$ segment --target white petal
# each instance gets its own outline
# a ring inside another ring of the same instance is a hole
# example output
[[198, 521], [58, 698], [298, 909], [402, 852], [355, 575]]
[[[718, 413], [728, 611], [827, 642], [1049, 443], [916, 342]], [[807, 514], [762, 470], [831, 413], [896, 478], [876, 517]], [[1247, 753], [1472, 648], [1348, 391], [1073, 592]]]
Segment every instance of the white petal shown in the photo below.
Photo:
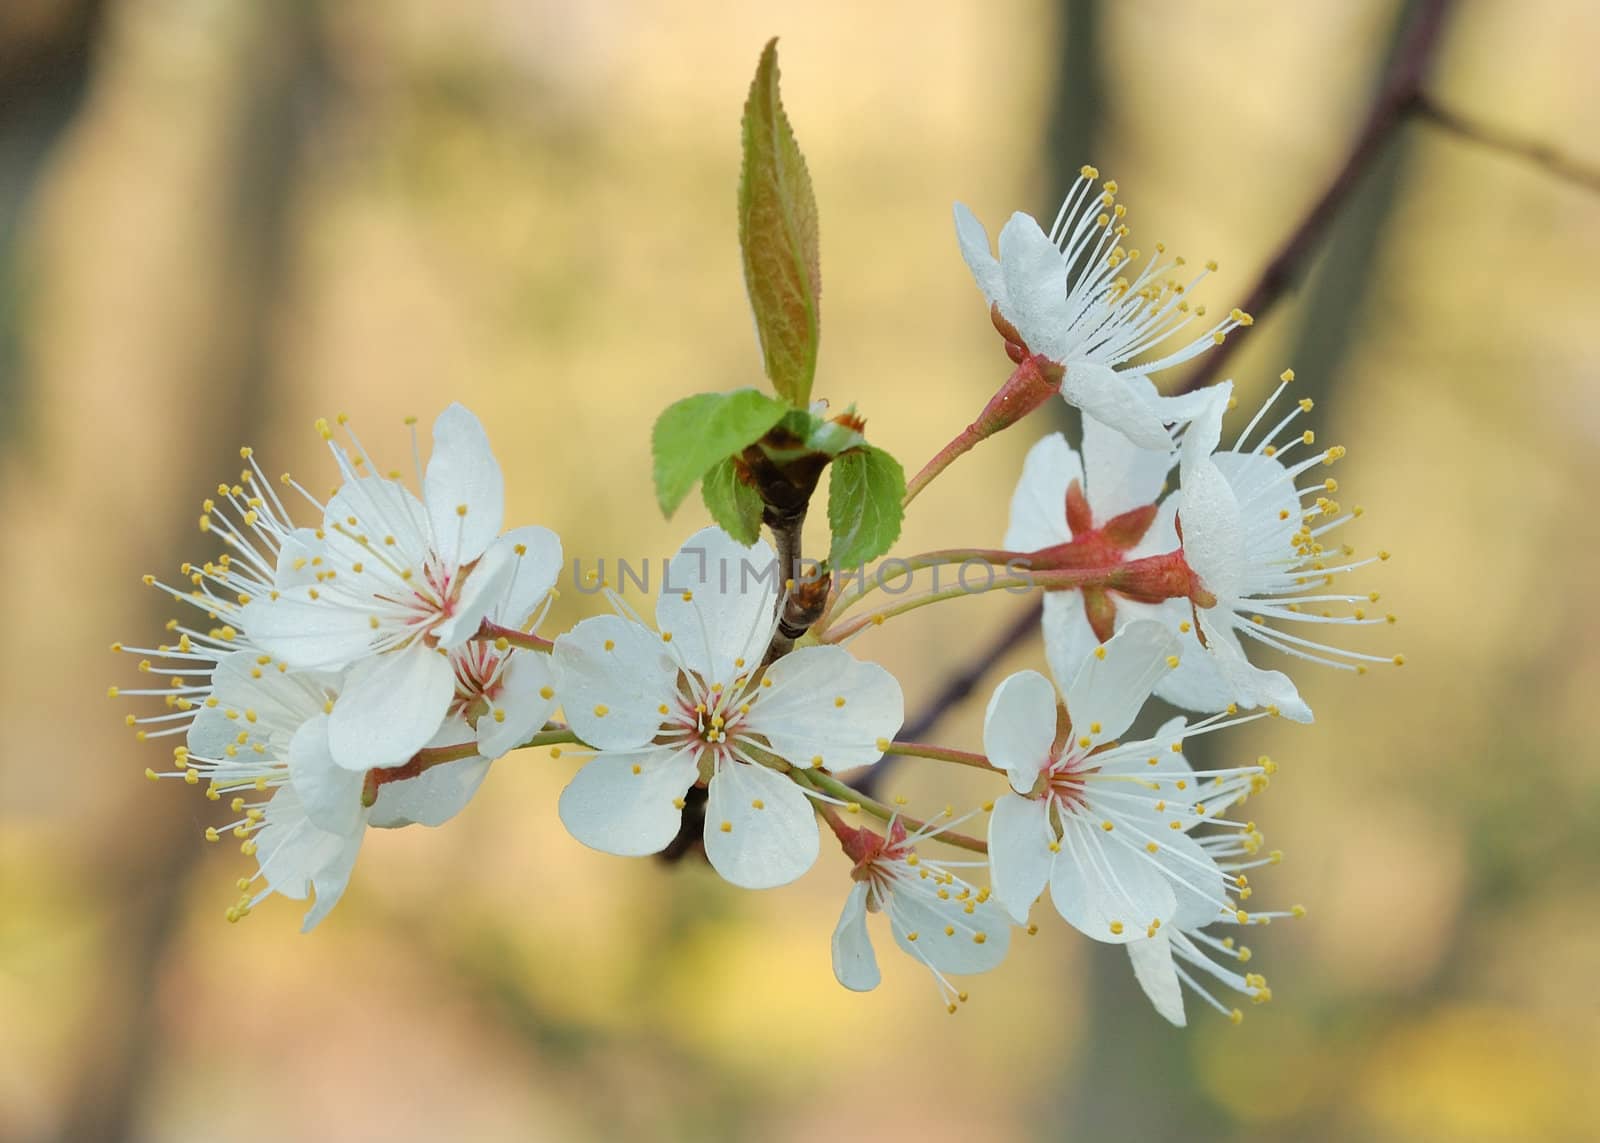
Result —
[[513, 548], [494, 545], [469, 568], [463, 570], [459, 593], [451, 605], [449, 615], [434, 627], [432, 633], [440, 646], [448, 650], [457, 648], [472, 638], [479, 630], [483, 621], [504, 597], [517, 567], [517, 558]]
[[1063, 398], [1087, 415], [1124, 434], [1137, 446], [1158, 451], [1171, 450], [1171, 437], [1154, 405], [1130, 381], [1143, 379], [1136, 374], [1123, 374], [1096, 362], [1078, 359], [1068, 362], [1061, 390]]
[[1133, 941], [1126, 946], [1136, 979], [1158, 1013], [1174, 1025], [1182, 1027], [1186, 1024], [1181, 985], [1175, 969], [1169, 938], [1159, 931], [1154, 938]]
[[1068, 818], [1051, 878], [1052, 899], [1063, 918], [1088, 936], [1111, 944], [1145, 938], [1153, 921], [1169, 924], [1176, 910], [1176, 899], [1171, 883], [1160, 865], [1140, 848], [1073, 816]]
[[1245, 536], [1239, 503], [1233, 490], [1214, 463], [1207, 457], [1184, 465], [1178, 510], [1178, 520], [1182, 528], [1184, 558], [1205, 588], [1225, 604], [1237, 600], [1243, 592], [1247, 571]]
[[674, 687], [678, 669], [659, 636], [643, 626], [612, 614], [588, 618], [556, 639], [552, 659], [557, 678], [556, 687], [568, 722], [583, 741], [600, 749], [627, 749], [646, 745], [659, 731], [664, 719], [658, 708], [678, 702]]
[[473, 757], [431, 767], [416, 777], [383, 784], [371, 809], [370, 825], [380, 828], [395, 828], [411, 824], [437, 827], [460, 813], [478, 790], [490, 769], [491, 763], [487, 757]]
[[988, 838], [993, 895], [1019, 924], [1026, 923], [1031, 906], [1045, 889], [1055, 855], [1048, 849], [1052, 839], [1048, 819], [1048, 804], [1044, 801], [1007, 794], [997, 799], [990, 819]]
[[[251, 651], [232, 653], [221, 660], [212, 674], [212, 697], [216, 698], [219, 706], [202, 710], [197, 726], [210, 714], [235, 715], [227, 720], [235, 735], [248, 729], [250, 743], [261, 743], [277, 757], [282, 757], [297, 729], [309, 719], [323, 714], [326, 700], [337, 692], [338, 676], [306, 671], [286, 672], [259, 661], [261, 656]], [[245, 740], [235, 738], [237, 745], [245, 746]]]
[[1246, 558], [1252, 570], [1272, 575], [1297, 554], [1293, 537], [1302, 525], [1303, 514], [1299, 495], [1289, 473], [1278, 459], [1251, 453], [1220, 452], [1213, 455], [1212, 461], [1232, 489], [1240, 506]]
[[[1179, 666], [1162, 678], [1155, 688], [1154, 695], [1184, 710], [1207, 713], [1221, 711], [1235, 700], [1234, 691], [1224, 677], [1215, 657], [1202, 646], [1194, 628], [1195, 610], [1187, 600], [1169, 600], [1159, 605], [1119, 604], [1119, 610], [1125, 607], [1133, 615], [1155, 619], [1165, 624], [1179, 641]], [[1187, 632], [1180, 630], [1185, 623], [1190, 627]]]
[[712, 865], [723, 878], [735, 885], [749, 889], [773, 888], [796, 880], [814, 864], [820, 850], [820, 836], [809, 800], [788, 778], [764, 767], [735, 761], [722, 764], [709, 784], [705, 831], [705, 850]]
[[676, 836], [682, 819], [682, 797], [697, 778], [697, 764], [693, 751], [652, 748], [644, 750], [598, 754], [582, 767], [561, 794], [558, 805], [559, 817], [573, 837], [590, 848], [621, 856], [643, 856], [659, 852]]
[[[682, 659], [708, 682], [730, 682], [737, 674], [754, 669], [761, 661], [774, 628], [774, 618], [781, 581], [794, 573], [778, 568], [773, 551], [763, 540], [745, 549], [719, 528], [711, 527], [692, 535], [670, 561], [657, 603], [656, 624], [663, 633], [670, 632]], [[745, 667], [735, 666], [742, 658]]]
[[954, 205], [954, 216], [961, 253], [980, 289], [989, 303], [999, 303], [1004, 311], [1005, 289], [999, 263], [992, 254], [986, 230], [967, 206], [959, 202]]
[[323, 555], [324, 546], [312, 528], [298, 528], [284, 539], [279, 552], [272, 586], [280, 591], [290, 588], [315, 584], [318, 567], [313, 565], [312, 561]]
[[777, 660], [766, 673], [773, 686], [756, 690], [750, 715], [740, 728], [766, 737], [774, 753], [798, 766], [824, 765], [837, 770], [872, 764], [884, 753], [878, 743], [893, 739], [904, 721], [903, 695], [897, 680], [880, 666], [855, 659], [849, 652], [838, 646], [803, 647]]
[[511, 530], [495, 541], [495, 545], [509, 548], [514, 556], [514, 568], [511, 580], [490, 613], [500, 625], [522, 629], [543, 603], [558, 580], [563, 566], [563, 553], [560, 538], [552, 531], [544, 527], [528, 526]]
[[1157, 843], [1161, 847], [1153, 858], [1169, 874], [1177, 905], [1171, 923], [1178, 930], [1198, 929], [1220, 919], [1229, 902], [1225, 892], [1224, 875], [1210, 854], [1189, 834], [1168, 829]]
[[[1000, 965], [1009, 948], [1011, 925], [1002, 911], [991, 901], [976, 903], [972, 914], [965, 911], [966, 902], [959, 900], [952, 886], [937, 887], [931, 877], [925, 880], [913, 876], [896, 880], [887, 905], [892, 933], [898, 945], [909, 955], [925, 961], [940, 972], [960, 974], [984, 973]], [[944, 899], [936, 896], [941, 887], [949, 895]]]
[[[1085, 490], [1096, 526], [1102, 526], [1111, 519], [1132, 509], [1147, 506], [1157, 500], [1177, 459], [1169, 439], [1165, 447], [1151, 448], [1137, 445], [1125, 435], [1092, 416], [1083, 421], [1083, 462], [1085, 473]], [[1147, 399], [1154, 400], [1155, 388], [1143, 377], [1131, 377], [1126, 382], [1132, 390], [1147, 389]]]
[[1233, 394], [1232, 381], [1224, 381], [1191, 395], [1201, 404], [1197, 410], [1189, 410], [1193, 420], [1183, 436], [1181, 464], [1186, 466], [1213, 453], [1220, 442], [1221, 426]]
[[986, 710], [983, 733], [984, 750], [992, 764], [1008, 772], [1013, 787], [1021, 794], [1031, 790], [1039, 774], [1048, 763], [1056, 734], [1056, 691], [1050, 680], [1035, 671], [1025, 670], [1011, 675], [996, 688]]
[[834, 973], [839, 983], [848, 989], [859, 992], [872, 991], [880, 982], [881, 976], [866, 926], [866, 907], [867, 885], [863, 882], [856, 882], [848, 895], [832, 938], [832, 960]]
[[285, 593], [274, 599], [256, 599], [242, 609], [238, 625], [256, 646], [295, 669], [339, 669], [368, 654], [374, 633], [365, 614], [352, 608], [338, 607]]
[[303, 931], [310, 931], [332, 909], [345, 891], [365, 831], [345, 835], [321, 830], [310, 822], [292, 784], [278, 788], [268, 806], [266, 824], [255, 835], [261, 875], [273, 891], [292, 899], [303, 900], [314, 890], [317, 902], [304, 918]]
[[1087, 656], [1066, 693], [1067, 708], [1076, 735], [1092, 736], [1096, 745], [1119, 738], [1135, 719], [1158, 682], [1172, 670], [1167, 660], [1178, 652], [1177, 638], [1160, 622], [1145, 620], [1127, 624], [1111, 640]]
[[403, 585], [401, 572], [408, 569], [420, 574], [430, 550], [425, 506], [399, 481], [368, 475], [342, 484], [325, 506], [321, 542], [325, 556], [346, 576], [352, 564], [363, 564], [362, 575], [395, 589]]
[[288, 754], [290, 779], [311, 822], [322, 830], [348, 835], [362, 828], [364, 820], [362, 797], [365, 773], [336, 766], [330, 750], [328, 716], [320, 714], [301, 726], [294, 736]]
[[1019, 212], [1012, 215], [998, 236], [1000, 269], [1005, 283], [1006, 299], [1001, 310], [1025, 340], [1030, 351], [1060, 361], [1060, 347], [1069, 324], [1067, 320], [1067, 271], [1062, 255], [1031, 216]]
[[[476, 734], [480, 755], [495, 760], [525, 742], [542, 728], [553, 713], [559, 701], [554, 689], [554, 672], [549, 656], [535, 651], [513, 650], [500, 671], [493, 694], [488, 697], [489, 708], [478, 720]], [[503, 718], [496, 718], [497, 712], [503, 712]]]
[[423, 482], [424, 500], [432, 527], [433, 545], [448, 566], [459, 566], [481, 556], [501, 530], [504, 508], [504, 483], [501, 471], [479, 419], [457, 402], [442, 412], [433, 425], [433, 448]]
[[1305, 724], [1314, 720], [1311, 710], [1301, 697], [1291, 679], [1281, 672], [1259, 668], [1249, 662], [1229, 621], [1232, 617], [1219, 607], [1199, 611], [1201, 626], [1207, 640], [1207, 652], [1237, 704], [1244, 708], [1277, 707], [1282, 716]]
[[330, 716], [329, 737], [334, 760], [341, 766], [358, 771], [403, 765], [428, 743], [443, 722], [455, 692], [455, 678], [448, 657], [419, 643], [362, 662], [352, 668]]
[[[1044, 593], [1042, 627], [1047, 662], [1058, 685], [1063, 689], [1073, 680], [1088, 657], [1100, 643], [1088, 621], [1081, 595], [1075, 591], [1052, 591]], [[1116, 603], [1119, 619], [1126, 602], [1119, 599]]]
[[1083, 481], [1083, 471], [1079, 457], [1060, 433], [1043, 437], [1029, 451], [1025, 459], [1022, 473], [1011, 500], [1009, 526], [1002, 545], [1010, 551], [1031, 552], [1067, 542], [1073, 537], [1066, 518], [1065, 500], [1068, 488], [1074, 480]]

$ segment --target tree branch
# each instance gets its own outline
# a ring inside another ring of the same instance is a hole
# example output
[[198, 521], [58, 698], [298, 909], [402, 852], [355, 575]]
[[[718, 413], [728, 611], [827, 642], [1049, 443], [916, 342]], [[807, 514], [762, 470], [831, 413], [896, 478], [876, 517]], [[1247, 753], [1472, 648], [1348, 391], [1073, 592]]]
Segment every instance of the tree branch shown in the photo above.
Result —
[[[1305, 269], [1343, 204], [1348, 200], [1392, 136], [1423, 99], [1423, 89], [1455, 0], [1424, 0], [1379, 86], [1378, 94], [1342, 165], [1325, 189], [1269, 261], [1240, 307], [1259, 321], [1281, 300]], [[1189, 393], [1217, 381], [1242, 340], [1233, 336], [1205, 356], [1175, 392]]]
[[1427, 93], [1419, 93], [1412, 106], [1415, 113], [1422, 119], [1463, 139], [1526, 161], [1555, 177], [1589, 191], [1600, 192], [1600, 168], [1578, 162], [1549, 144], [1522, 138], [1500, 128], [1488, 126], [1466, 118], [1459, 113], [1443, 106]]

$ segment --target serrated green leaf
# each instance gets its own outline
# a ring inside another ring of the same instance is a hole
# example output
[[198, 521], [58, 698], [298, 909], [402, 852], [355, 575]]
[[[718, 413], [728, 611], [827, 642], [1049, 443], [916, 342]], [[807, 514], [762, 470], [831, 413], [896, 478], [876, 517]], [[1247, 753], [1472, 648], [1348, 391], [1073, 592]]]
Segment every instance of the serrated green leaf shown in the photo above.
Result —
[[720, 462], [703, 475], [701, 488], [703, 501], [714, 522], [741, 544], [749, 547], [759, 538], [763, 507], [759, 492], [739, 478], [736, 466], [731, 457]]
[[835, 569], [857, 567], [885, 553], [899, 536], [903, 514], [902, 501], [907, 486], [901, 464], [883, 450], [870, 445], [840, 454], [831, 465], [828, 513], [832, 539], [829, 562]]
[[651, 437], [657, 498], [664, 514], [671, 516], [699, 478], [717, 464], [758, 440], [789, 411], [786, 405], [752, 388], [729, 393], [696, 395], [677, 402], [667, 408], [657, 420]]
[[765, 46], [747, 100], [742, 121], [743, 155], [738, 199], [739, 237], [746, 283], [767, 373], [777, 393], [795, 407], [806, 406], [812, 386], [820, 336], [820, 261], [817, 207], [805, 162], [780, 99], [775, 38]]

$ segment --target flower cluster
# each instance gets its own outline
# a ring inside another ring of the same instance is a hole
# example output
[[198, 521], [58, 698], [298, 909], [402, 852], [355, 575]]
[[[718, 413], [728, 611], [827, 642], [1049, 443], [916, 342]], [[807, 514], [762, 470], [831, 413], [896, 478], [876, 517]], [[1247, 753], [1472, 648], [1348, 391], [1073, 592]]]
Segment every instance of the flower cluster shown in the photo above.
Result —
[[[935, 591], [846, 617], [873, 589], [799, 575], [799, 524], [821, 468], [853, 453], [861, 482], [890, 470], [866, 451], [860, 417], [822, 422], [818, 404], [779, 409], [722, 469], [733, 497], [751, 496], [778, 545], [710, 526], [690, 536], [665, 568], [649, 619], [605, 584], [609, 611], [540, 637], [564, 562], [560, 539], [540, 526], [503, 531], [504, 482], [481, 423], [458, 404], [439, 415], [417, 493], [371, 458], [347, 425], [318, 422], [341, 481], [323, 502], [289, 476], [270, 482], [255, 461], [204, 503], [200, 527], [226, 550], [159, 587], [188, 609], [158, 648], [126, 648], [161, 685], [112, 692], [161, 699], [157, 713], [127, 716], [140, 738], [176, 738], [168, 776], [199, 787], [230, 810], [205, 836], [233, 835], [257, 865], [227, 915], [237, 920], [271, 893], [314, 901], [305, 928], [324, 918], [346, 888], [366, 828], [441, 824], [462, 811], [496, 759], [521, 746], [547, 745], [556, 759], [580, 760], [559, 800], [559, 819], [580, 843], [630, 858], [697, 847], [720, 877], [745, 889], [776, 889], [809, 872], [830, 836], [839, 845], [843, 909], [831, 943], [837, 980], [858, 991], [880, 983], [867, 917], [882, 913], [897, 947], [928, 970], [951, 1012], [968, 996], [950, 977], [991, 971], [1005, 958], [1015, 926], [1035, 934], [1038, 900], [1091, 940], [1125, 946], [1135, 975], [1162, 1016], [1184, 1023], [1184, 989], [1237, 1020], [1232, 995], [1260, 1002], [1272, 994], [1226, 929], [1300, 913], [1253, 907], [1250, 871], [1280, 860], [1238, 808], [1277, 772], [1270, 758], [1196, 768], [1184, 753], [1190, 740], [1269, 716], [1313, 720], [1297, 682], [1260, 655], [1360, 671], [1392, 659], [1328, 642], [1335, 628], [1390, 623], [1345, 578], [1372, 561], [1332, 538], [1361, 511], [1341, 509], [1326, 469], [1345, 455], [1301, 426], [1310, 400], [1281, 404], [1291, 373], [1227, 448], [1221, 447], [1232, 383], [1169, 398], [1150, 380], [1251, 323], [1241, 311], [1208, 322], [1178, 259], [1132, 251], [1116, 187], [1086, 167], [1050, 230], [1018, 213], [1000, 231], [998, 258], [969, 210], [956, 208], [959, 243], [1018, 373], [1035, 392], [1057, 392], [1084, 412], [1081, 448], [1047, 435], [1027, 454], [1001, 549], [955, 548], [894, 561], [906, 572], [977, 560], [1042, 593], [1045, 673], [1025, 669], [1001, 681], [988, 700], [980, 752], [898, 739], [906, 713], [900, 683], [844, 645], [914, 610], [972, 592]], [[978, 768], [996, 781], [992, 802], [919, 820], [870, 796], [868, 774], [889, 755]], [[1009, 395], [982, 433], [970, 430], [895, 494], [897, 510], [987, 431], [1016, 419]], [[1158, 721], [1145, 713], [1153, 697], [1185, 713]]]

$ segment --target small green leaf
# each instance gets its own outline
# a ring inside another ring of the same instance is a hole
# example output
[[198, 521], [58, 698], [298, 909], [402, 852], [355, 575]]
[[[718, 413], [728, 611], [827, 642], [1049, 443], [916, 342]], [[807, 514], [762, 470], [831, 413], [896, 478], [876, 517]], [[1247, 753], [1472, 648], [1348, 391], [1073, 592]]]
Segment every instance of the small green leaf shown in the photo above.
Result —
[[792, 405], [803, 408], [809, 400], [820, 340], [820, 262], [817, 207], [805, 162], [780, 99], [775, 39], [766, 44], [745, 107], [742, 123], [743, 157], [738, 197], [739, 235], [745, 277], [767, 373], [777, 393]]
[[759, 493], [739, 477], [734, 461], [731, 457], [720, 462], [703, 476], [701, 489], [703, 501], [714, 522], [741, 544], [749, 547], [759, 538], [763, 507]]
[[835, 569], [857, 567], [885, 553], [899, 536], [903, 514], [902, 503], [906, 488], [904, 472], [900, 464], [888, 453], [876, 447], [866, 446], [843, 453], [834, 460], [831, 466], [828, 512], [832, 541], [829, 562]]
[[651, 437], [657, 498], [664, 514], [671, 516], [699, 478], [719, 462], [730, 457], [761, 438], [788, 411], [787, 406], [752, 388], [719, 394], [701, 394], [678, 401], [666, 409], [657, 420]]

